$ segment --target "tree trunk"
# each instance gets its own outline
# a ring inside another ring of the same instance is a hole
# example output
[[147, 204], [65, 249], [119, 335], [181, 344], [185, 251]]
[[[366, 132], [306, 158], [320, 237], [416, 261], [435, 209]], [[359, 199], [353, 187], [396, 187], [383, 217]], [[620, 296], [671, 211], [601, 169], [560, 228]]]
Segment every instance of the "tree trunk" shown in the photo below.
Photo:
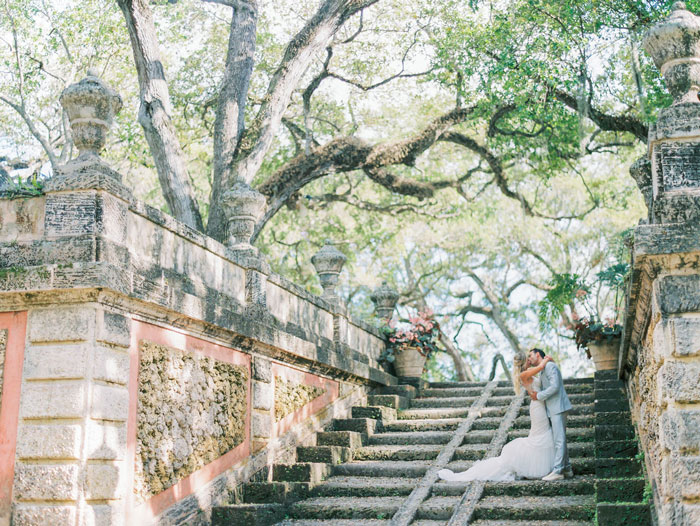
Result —
[[147, 0], [116, 0], [124, 15], [131, 42], [140, 88], [140, 98], [139, 121], [142, 126], [154, 160], [163, 194], [173, 216], [189, 226], [198, 230], [203, 230], [201, 217], [186, 167], [182, 150], [171, 117], [171, 104], [168, 87], [162, 62], [151, 12]]

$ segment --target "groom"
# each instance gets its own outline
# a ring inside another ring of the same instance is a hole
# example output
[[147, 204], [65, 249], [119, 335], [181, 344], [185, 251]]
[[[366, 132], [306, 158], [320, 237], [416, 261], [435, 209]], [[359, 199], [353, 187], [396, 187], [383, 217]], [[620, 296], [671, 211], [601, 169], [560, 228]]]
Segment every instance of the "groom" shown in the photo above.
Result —
[[[573, 477], [573, 471], [569, 460], [566, 439], [566, 419], [567, 413], [572, 407], [564, 388], [561, 374], [554, 362], [548, 362], [541, 375], [542, 391], [531, 393], [532, 400], [544, 401], [547, 414], [551, 423], [555, 452], [554, 466], [552, 472], [542, 479], [546, 481], [550, 481]], [[529, 353], [530, 363], [535, 366], [540, 365], [546, 354], [540, 349], [533, 348]]]

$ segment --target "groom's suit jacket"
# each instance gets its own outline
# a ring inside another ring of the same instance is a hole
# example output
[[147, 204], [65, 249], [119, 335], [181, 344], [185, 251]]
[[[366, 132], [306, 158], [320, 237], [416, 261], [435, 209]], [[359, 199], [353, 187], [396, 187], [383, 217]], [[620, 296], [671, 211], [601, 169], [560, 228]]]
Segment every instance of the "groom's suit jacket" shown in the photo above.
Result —
[[542, 390], [537, 393], [537, 399], [545, 402], [546, 411], [548, 416], [559, 414], [570, 410], [572, 406], [564, 389], [562, 377], [558, 367], [552, 362], [548, 362], [541, 376]]

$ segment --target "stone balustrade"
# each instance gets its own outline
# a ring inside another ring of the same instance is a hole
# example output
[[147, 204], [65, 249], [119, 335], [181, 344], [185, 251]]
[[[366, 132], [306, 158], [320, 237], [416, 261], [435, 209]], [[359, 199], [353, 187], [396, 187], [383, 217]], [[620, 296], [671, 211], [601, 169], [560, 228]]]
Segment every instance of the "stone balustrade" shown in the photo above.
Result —
[[[253, 189], [236, 186], [228, 197], [230, 238], [226, 246], [135, 199], [122, 180], [99, 156], [112, 114], [121, 106], [117, 95], [93, 75], [65, 92], [61, 101], [72, 106], [69, 116], [80, 129], [80, 156], [61, 168], [46, 184], [44, 195], [27, 199], [0, 199], [0, 383], [2, 387], [0, 425], [0, 525], [61, 525], [202, 524], [211, 506], [226, 498], [235, 487], [273, 462], [280, 462], [333, 417], [342, 417], [375, 386], [395, 384], [397, 380], [377, 365], [385, 343], [377, 328], [350, 316], [335, 292], [339, 258], [326, 262], [320, 257], [326, 294], [320, 298], [273, 273], [250, 242], [251, 223], [261, 212], [261, 202]], [[80, 111], [79, 104], [93, 104], [91, 111]]]

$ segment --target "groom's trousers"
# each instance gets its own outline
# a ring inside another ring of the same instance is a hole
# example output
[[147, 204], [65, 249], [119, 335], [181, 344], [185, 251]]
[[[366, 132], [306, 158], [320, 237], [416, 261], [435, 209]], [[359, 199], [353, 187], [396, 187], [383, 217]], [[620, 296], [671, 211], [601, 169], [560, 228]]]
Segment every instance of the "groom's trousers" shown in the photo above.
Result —
[[550, 419], [552, 430], [555, 453], [554, 466], [552, 471], [558, 473], [562, 473], [566, 470], [570, 469], [571, 465], [569, 460], [566, 436], [566, 424], [567, 412], [554, 415], [550, 415]]

